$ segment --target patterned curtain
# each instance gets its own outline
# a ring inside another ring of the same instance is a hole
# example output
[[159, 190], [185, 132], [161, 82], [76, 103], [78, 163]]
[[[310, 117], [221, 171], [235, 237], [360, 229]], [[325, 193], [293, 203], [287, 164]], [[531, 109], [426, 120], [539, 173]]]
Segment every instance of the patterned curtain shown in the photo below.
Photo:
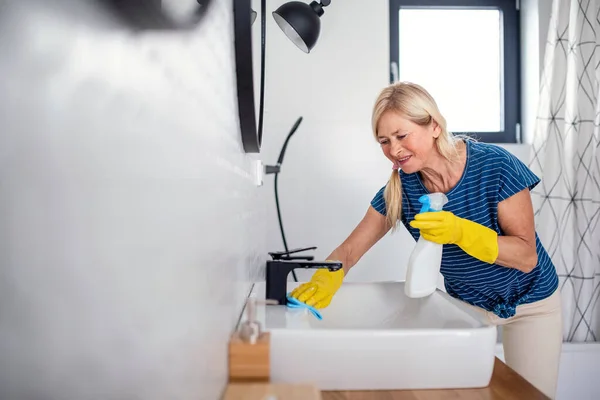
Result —
[[599, 91], [600, 75], [600, 24], [599, 20], [600, 0], [553, 0], [552, 10], [546, 47], [533, 147], [530, 167], [543, 181], [532, 193], [536, 217], [536, 227], [541, 240], [547, 249], [559, 273], [563, 300], [564, 340], [572, 342], [599, 341], [600, 337], [600, 160], [599, 133], [600, 111]]

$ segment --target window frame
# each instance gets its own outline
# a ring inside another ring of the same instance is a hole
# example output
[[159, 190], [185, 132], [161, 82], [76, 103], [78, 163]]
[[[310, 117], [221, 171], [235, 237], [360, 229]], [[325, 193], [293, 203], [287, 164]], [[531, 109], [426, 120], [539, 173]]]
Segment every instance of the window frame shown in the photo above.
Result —
[[501, 43], [503, 66], [500, 71], [502, 79], [501, 102], [504, 106], [501, 123], [504, 129], [497, 132], [452, 132], [456, 134], [463, 134], [473, 137], [482, 142], [495, 143], [522, 143], [521, 134], [521, 100], [520, 19], [519, 0], [389, 0], [390, 12], [390, 83], [395, 82], [400, 75], [399, 66], [399, 12], [401, 8], [424, 9], [428, 8], [443, 9], [497, 9], [501, 11], [502, 42]]

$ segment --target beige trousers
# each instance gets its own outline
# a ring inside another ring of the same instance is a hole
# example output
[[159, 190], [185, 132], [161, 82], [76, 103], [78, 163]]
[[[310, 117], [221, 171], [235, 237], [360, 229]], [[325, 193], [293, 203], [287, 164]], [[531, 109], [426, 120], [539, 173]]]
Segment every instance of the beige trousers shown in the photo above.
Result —
[[493, 313], [480, 308], [471, 306], [483, 314], [494, 325], [502, 326], [502, 339], [506, 364], [518, 373], [551, 399], [555, 399], [562, 345], [562, 313], [560, 291], [558, 288], [553, 294], [545, 299], [532, 303], [519, 305], [516, 310], [516, 315], [507, 319], [500, 318]]

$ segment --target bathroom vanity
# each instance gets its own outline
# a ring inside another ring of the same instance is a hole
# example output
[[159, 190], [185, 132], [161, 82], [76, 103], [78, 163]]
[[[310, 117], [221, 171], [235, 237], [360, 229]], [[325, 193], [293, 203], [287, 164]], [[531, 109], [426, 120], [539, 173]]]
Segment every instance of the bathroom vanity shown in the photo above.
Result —
[[[526, 400], [546, 399], [544, 395], [496, 357], [497, 329], [474, 310], [440, 290], [425, 298], [408, 298], [404, 292], [404, 282], [344, 283], [328, 307], [321, 310], [322, 319], [317, 318], [304, 308], [292, 308], [279, 304], [262, 304], [266, 297], [266, 287], [263, 281], [253, 286], [244, 314], [251, 315], [252, 325], [260, 328], [261, 337], [252, 344], [235, 337], [230, 343], [230, 378], [250, 378], [266, 385], [276, 385], [280, 388], [311, 384], [321, 392], [314, 399], [333, 400], [433, 400], [438, 399]], [[301, 283], [288, 282], [286, 288], [288, 292]], [[239, 326], [248, 328], [247, 320], [243, 318]]]

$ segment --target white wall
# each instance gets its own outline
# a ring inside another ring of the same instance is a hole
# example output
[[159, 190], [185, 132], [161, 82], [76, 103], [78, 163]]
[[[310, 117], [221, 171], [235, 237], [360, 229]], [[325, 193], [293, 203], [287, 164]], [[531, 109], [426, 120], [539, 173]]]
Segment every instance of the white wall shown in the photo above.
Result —
[[522, 95], [522, 105], [521, 109], [522, 119], [521, 125], [522, 129], [522, 139], [523, 143], [531, 143], [533, 139], [533, 132], [537, 111], [539, 84], [541, 71], [540, 66], [540, 26], [544, 24], [540, 22], [539, 11], [539, 0], [522, 0], [520, 14], [521, 18], [521, 36], [520, 40], [521, 46], [521, 73], [522, 83], [521, 87]]
[[[545, 53], [547, 42], [547, 38], [549, 27], [550, 19], [552, 11], [553, 4], [555, 0], [537, 0], [538, 4], [539, 28], [539, 47], [540, 61], [539, 65], [540, 71], [540, 76], [544, 65], [543, 60], [544, 62]], [[528, 0], [533, 1], [535, 0]]]
[[521, 0], [521, 7], [520, 11], [521, 19], [521, 50], [522, 108], [522, 135], [523, 143], [531, 144], [533, 140], [539, 93], [539, 84], [544, 65], [544, 58], [553, 0]]
[[[267, 0], [267, 48], [264, 153], [261, 157], [267, 165], [275, 163], [282, 144], [290, 128], [298, 116], [304, 116], [302, 124], [290, 142], [279, 179], [282, 214], [289, 247], [318, 246], [315, 256], [323, 259], [349, 234], [366, 212], [372, 197], [386, 182], [391, 172], [391, 164], [386, 160], [372, 136], [370, 125], [371, 108], [378, 93], [387, 83], [389, 54], [388, 5], [385, 1], [370, 2], [366, 13], [365, 2], [357, 0], [338, 1], [325, 8], [319, 42], [310, 54], [303, 53], [292, 44], [274, 22], [271, 14], [284, 0]], [[377, 244], [349, 274], [348, 280], [360, 279], [379, 280], [404, 278], [404, 266], [415, 241], [403, 230], [394, 236], [388, 235]], [[268, 249], [273, 250], [283, 249], [276, 216], [274, 197], [270, 195], [268, 199]], [[272, 193], [273, 177], [265, 176], [265, 185]], [[257, 44], [253, 50], [258, 57], [259, 49]], [[254, 0], [256, 10], [259, 2]]]
[[253, 158], [242, 153], [238, 127], [233, 56], [231, 1], [218, 1], [201, 28], [189, 34], [132, 35], [91, 0], [3, 1], [0, 24], [0, 205], [0, 399], [219, 399], [226, 380], [227, 342], [251, 282], [261, 278], [265, 247], [264, 209], [253, 181]]

